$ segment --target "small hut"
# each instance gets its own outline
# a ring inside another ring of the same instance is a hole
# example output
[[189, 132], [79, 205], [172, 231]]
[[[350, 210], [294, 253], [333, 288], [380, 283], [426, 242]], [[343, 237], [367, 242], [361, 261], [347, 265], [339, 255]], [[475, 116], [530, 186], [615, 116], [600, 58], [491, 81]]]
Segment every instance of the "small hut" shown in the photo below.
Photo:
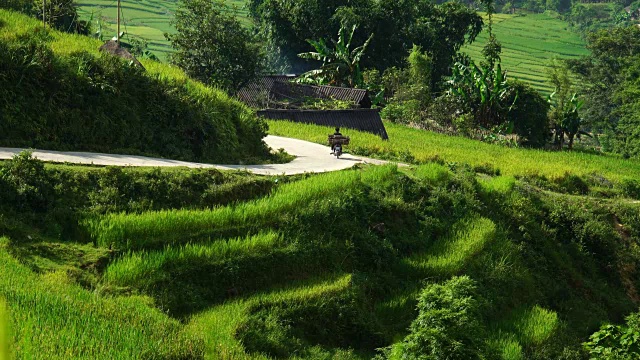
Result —
[[138, 66], [144, 69], [144, 66], [126, 49], [120, 46], [118, 42], [114, 40], [109, 40], [103, 45], [98, 49], [102, 52], [108, 53], [115, 56], [122, 58], [131, 62], [136, 66]]

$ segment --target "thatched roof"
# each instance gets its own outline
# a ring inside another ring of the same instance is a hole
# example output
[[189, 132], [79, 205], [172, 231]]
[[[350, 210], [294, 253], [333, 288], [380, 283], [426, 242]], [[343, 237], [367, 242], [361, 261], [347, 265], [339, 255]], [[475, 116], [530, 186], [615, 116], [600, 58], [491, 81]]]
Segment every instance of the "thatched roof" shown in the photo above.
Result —
[[134, 65], [139, 66], [144, 69], [142, 65], [128, 50], [120, 46], [117, 42], [113, 40], [109, 40], [103, 45], [99, 49], [100, 51], [105, 52], [132, 62]]

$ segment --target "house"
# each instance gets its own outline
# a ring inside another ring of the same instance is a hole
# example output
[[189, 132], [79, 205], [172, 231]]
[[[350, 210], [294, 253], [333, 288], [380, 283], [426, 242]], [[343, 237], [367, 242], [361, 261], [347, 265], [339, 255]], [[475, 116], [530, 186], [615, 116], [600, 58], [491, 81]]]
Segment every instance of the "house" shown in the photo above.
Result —
[[[371, 109], [372, 101], [367, 90], [350, 88], [300, 84], [291, 81], [296, 79], [296, 75], [269, 75], [258, 78], [241, 89], [236, 95], [238, 99], [253, 108], [258, 109], [257, 114], [266, 119], [283, 120], [334, 127], [341, 127], [359, 130], [375, 134], [386, 140], [388, 136], [385, 128], [377, 109]], [[351, 108], [338, 110], [316, 109], [318, 103], [323, 101], [338, 101]]]
[[[258, 116], [268, 119], [277, 120], [286, 120], [294, 122], [312, 124], [333, 127], [349, 128], [371, 133], [379, 136], [384, 140], [388, 140], [388, 135], [377, 109], [361, 109], [339, 110], [310, 110], [288, 109], [265, 109], [257, 112]], [[344, 135], [348, 135], [347, 131]]]

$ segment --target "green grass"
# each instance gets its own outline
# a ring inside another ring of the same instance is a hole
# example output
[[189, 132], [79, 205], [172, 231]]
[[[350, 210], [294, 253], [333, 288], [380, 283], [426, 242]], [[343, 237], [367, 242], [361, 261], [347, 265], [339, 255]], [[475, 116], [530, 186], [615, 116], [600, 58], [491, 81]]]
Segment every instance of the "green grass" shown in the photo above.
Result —
[[9, 324], [9, 314], [6, 302], [3, 298], [0, 298], [0, 360], [10, 360], [10, 353], [9, 342], [10, 336], [8, 324]]
[[[546, 68], [553, 58], [572, 59], [589, 54], [585, 42], [577, 31], [572, 30], [568, 23], [549, 13], [520, 15], [500, 14], [494, 15], [494, 33], [502, 45], [502, 52], [501, 56], [503, 68], [507, 70], [510, 77], [521, 80], [529, 84], [534, 88], [547, 95], [554, 91], [553, 87], [547, 79]], [[488, 38], [486, 29], [478, 37], [474, 43], [465, 47], [461, 50], [468, 54], [476, 61], [481, 61], [483, 57], [481, 52]]]
[[[345, 148], [346, 151], [362, 155], [385, 158], [389, 157], [402, 159], [406, 154], [410, 154], [418, 163], [436, 160], [440, 160], [449, 163], [465, 163], [474, 166], [490, 165], [500, 170], [501, 174], [514, 176], [537, 175], [553, 178], [559, 178], [569, 173], [579, 176], [597, 174], [617, 183], [625, 179], [635, 179], [640, 172], [640, 161], [623, 159], [615, 156], [591, 154], [577, 151], [552, 151], [518, 148], [509, 148], [460, 137], [451, 136], [410, 128], [384, 121], [389, 137], [389, 141], [382, 141], [378, 136], [354, 130], [344, 130], [345, 135], [351, 136], [351, 144]], [[332, 128], [313, 125], [301, 124], [285, 121], [268, 121], [270, 134], [291, 137], [325, 144], [327, 134], [332, 132]]]
[[528, 348], [541, 345], [550, 340], [559, 329], [560, 323], [557, 313], [536, 305], [530, 308], [525, 308], [514, 311], [505, 319], [497, 325], [498, 329], [489, 342], [492, 347], [499, 350], [500, 355], [503, 360], [517, 360], [524, 359], [523, 348]]
[[113, 246], [120, 249], [138, 249], [182, 243], [198, 238], [207, 237], [217, 233], [229, 231], [239, 231], [247, 233], [256, 232], [279, 222], [281, 214], [291, 212], [317, 199], [339, 194], [340, 190], [354, 186], [360, 179], [358, 172], [344, 172], [335, 174], [324, 174], [301, 181], [283, 185], [268, 197], [230, 207], [223, 207], [210, 210], [176, 210], [142, 213], [144, 214], [111, 214], [101, 218], [90, 220], [87, 224], [90, 232], [99, 245], [108, 247]]
[[267, 359], [267, 357], [256, 354], [247, 354], [242, 345], [234, 336], [240, 324], [247, 321], [250, 308], [257, 304], [264, 304], [295, 300], [301, 300], [325, 296], [346, 290], [351, 282], [351, 275], [335, 275], [331, 277], [318, 280], [310, 279], [301, 284], [293, 284], [281, 289], [254, 295], [248, 298], [228, 302], [215, 307], [192, 318], [187, 326], [186, 332], [196, 335], [204, 334], [207, 359], [233, 360], [238, 359]]
[[262, 254], [271, 251], [279, 245], [280, 238], [276, 233], [270, 232], [249, 237], [215, 241], [209, 244], [191, 244], [176, 248], [169, 247], [161, 251], [141, 252], [136, 252], [120, 258], [110, 264], [104, 274], [104, 281], [108, 284], [113, 284], [119, 286], [139, 286], [144, 283], [159, 278], [166, 278], [170, 276], [167, 269], [179, 268], [179, 264], [202, 264], [210, 260], [221, 262], [236, 257]]
[[12, 348], [19, 350], [20, 359], [62, 359], [81, 358], [104, 359], [122, 359], [164, 357], [197, 357], [202, 350], [201, 343], [197, 338], [184, 336], [179, 321], [171, 319], [165, 314], [149, 306], [150, 302], [139, 297], [103, 298], [69, 281], [64, 272], [54, 272], [41, 275], [36, 274], [7, 253], [6, 247], [8, 242], [7, 238], [0, 238], [0, 297], [6, 298], [11, 307], [10, 315], [13, 338]]
[[491, 220], [479, 217], [480, 218], [465, 219], [455, 224], [448, 238], [439, 240], [425, 253], [415, 255], [406, 260], [409, 265], [416, 269], [419, 269], [429, 274], [446, 275], [455, 275], [475, 256], [482, 251], [487, 244], [495, 238], [496, 234], [496, 226]]
[[[127, 32], [124, 38], [125, 43], [131, 38], [141, 38], [147, 40], [150, 50], [164, 62], [172, 51], [169, 43], [164, 36], [165, 33], [174, 33], [176, 29], [170, 24], [179, 5], [179, 0], [122, 0], [121, 5], [122, 16], [121, 23], [121, 31]], [[97, 31], [99, 27], [98, 22], [101, 22], [103, 38], [108, 39], [116, 35], [117, 13], [117, 1], [113, 0], [77, 0], [79, 14], [82, 20], [92, 20], [93, 31]], [[245, 0], [227, 0], [228, 5], [237, 7], [237, 15], [242, 23], [249, 23], [248, 11], [245, 7]]]

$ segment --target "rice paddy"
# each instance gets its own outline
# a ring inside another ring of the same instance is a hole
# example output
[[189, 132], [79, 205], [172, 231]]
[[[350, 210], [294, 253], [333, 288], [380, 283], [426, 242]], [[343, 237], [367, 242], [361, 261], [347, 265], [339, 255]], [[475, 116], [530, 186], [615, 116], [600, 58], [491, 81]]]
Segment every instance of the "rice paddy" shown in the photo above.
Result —
[[[179, 0], [121, 0], [121, 31], [125, 32], [124, 41], [126, 42], [132, 38], [140, 38], [148, 41], [149, 49], [161, 60], [165, 60], [172, 50], [164, 35], [166, 33], [172, 34], [175, 30], [171, 24], [175, 12], [179, 5]], [[104, 40], [116, 36], [117, 20], [117, 0], [78, 0], [79, 14], [83, 20], [91, 20], [92, 30], [95, 32], [100, 31]], [[247, 22], [248, 10], [244, 7], [245, 0], [227, 0], [227, 4], [235, 8], [235, 12], [242, 21]]]
[[[523, 81], [529, 84], [535, 89], [547, 95], [555, 91], [548, 80], [546, 70], [553, 59], [575, 59], [589, 54], [585, 42], [577, 31], [572, 30], [567, 22], [550, 13], [540, 14], [494, 14], [494, 33], [502, 45], [502, 52], [501, 56], [503, 68], [507, 70], [510, 77]], [[486, 30], [478, 36], [474, 43], [465, 47], [461, 50], [477, 61], [482, 61], [482, 49], [488, 38]]]

